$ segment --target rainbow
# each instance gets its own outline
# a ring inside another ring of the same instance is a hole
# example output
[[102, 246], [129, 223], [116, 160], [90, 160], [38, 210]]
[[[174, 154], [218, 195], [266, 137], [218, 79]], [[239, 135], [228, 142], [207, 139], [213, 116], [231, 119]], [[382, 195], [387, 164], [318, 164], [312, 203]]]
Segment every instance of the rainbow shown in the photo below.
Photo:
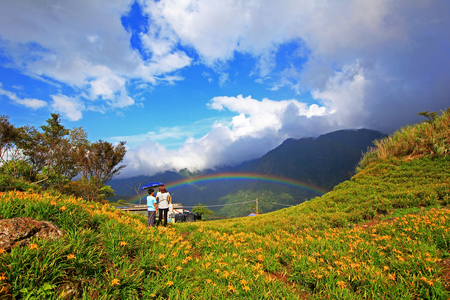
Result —
[[[188, 178], [168, 183], [165, 184], [166, 189], [170, 191], [181, 187], [197, 183], [211, 182], [215, 181], [234, 180], [244, 180], [251, 181], [264, 182], [284, 185], [309, 191], [317, 194], [322, 195], [327, 192], [327, 191], [303, 182], [292, 179], [269, 175], [265, 175], [253, 173], [221, 173], [217, 174], [214, 174]], [[139, 198], [134, 198], [132, 203], [139, 202]], [[145, 199], [143, 201], [145, 204]]]

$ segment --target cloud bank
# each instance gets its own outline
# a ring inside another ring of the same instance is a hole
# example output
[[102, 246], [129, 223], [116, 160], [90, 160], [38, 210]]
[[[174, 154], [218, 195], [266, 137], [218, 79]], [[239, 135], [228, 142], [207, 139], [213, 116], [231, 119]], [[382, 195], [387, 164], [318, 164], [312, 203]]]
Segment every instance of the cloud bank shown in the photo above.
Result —
[[123, 172], [122, 176], [130, 176], [137, 173], [152, 174], [167, 170], [179, 170], [185, 168], [192, 170], [199, 170], [227, 165], [233, 165], [262, 156], [269, 150], [277, 146], [286, 139], [292, 137], [301, 138], [304, 134], [308, 136], [312, 134], [325, 133], [329, 128], [328, 119], [323, 117], [330, 113], [325, 106], [320, 107], [315, 104], [308, 106], [295, 100], [281, 101], [274, 101], [267, 99], [260, 101], [240, 95], [236, 97], [215, 97], [208, 104], [209, 108], [218, 110], [227, 109], [238, 114], [228, 123], [217, 122], [208, 134], [199, 139], [188, 138], [184, 144], [177, 150], [168, 150], [164, 147], [148, 139], [140, 146], [135, 149], [129, 149], [125, 161], [127, 167]]
[[[214, 68], [225, 61], [232, 60], [235, 52], [250, 54], [257, 59], [254, 71], [259, 74], [261, 83], [275, 69], [275, 55], [280, 46], [289, 42], [298, 43], [298, 55], [307, 57], [306, 63], [299, 66], [288, 66], [281, 72], [271, 75], [279, 78], [272, 83], [275, 90], [285, 85], [301, 93], [310, 92], [317, 104], [309, 105], [295, 100], [277, 101], [252, 99], [251, 96], [214, 97], [208, 105], [211, 109], [227, 109], [237, 114], [229, 124], [217, 123], [207, 135], [200, 139], [189, 139], [178, 151], [168, 151], [157, 145], [149, 144], [129, 152], [129, 170], [151, 173], [169, 168], [179, 169], [183, 167], [201, 169], [223, 164], [231, 164], [258, 157], [280, 144], [285, 138], [315, 136], [337, 129], [366, 127], [389, 133], [406, 124], [418, 121], [417, 112], [428, 110], [440, 110], [448, 107], [450, 102], [449, 74], [450, 60], [450, 3], [441, 1], [306, 1], [233, 1], [232, 5], [226, 1], [181, 1], [173, 0], [154, 3], [146, 8], [149, 15], [158, 15], [157, 24], [178, 38], [181, 44], [195, 48], [204, 63]], [[160, 158], [156, 162], [148, 157]]]

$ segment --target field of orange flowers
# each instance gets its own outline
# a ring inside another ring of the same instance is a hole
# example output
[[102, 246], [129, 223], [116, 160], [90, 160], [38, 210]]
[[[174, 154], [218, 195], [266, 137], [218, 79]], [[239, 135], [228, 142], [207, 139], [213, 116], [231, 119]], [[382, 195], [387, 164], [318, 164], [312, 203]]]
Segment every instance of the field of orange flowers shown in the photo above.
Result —
[[30, 217], [34, 219], [51, 221], [64, 231], [64, 236], [56, 241], [35, 238], [25, 247], [14, 247], [9, 251], [0, 251], [0, 299], [300, 299], [448, 299], [450, 295], [447, 282], [450, 258], [450, 212], [447, 208], [450, 197], [450, 159], [444, 157], [439, 159], [393, 160], [370, 164], [350, 180], [336, 187], [332, 192], [294, 207], [253, 217], [207, 222], [172, 224], [167, 228], [146, 228], [146, 221], [142, 216], [119, 211], [108, 205], [87, 202], [77, 198], [40, 193], [7, 192], [0, 195], [0, 218]]
[[228, 296], [246, 295], [250, 297], [256, 293], [269, 298], [289, 298], [289, 292], [283, 289], [283, 284], [265, 275], [261, 265], [256, 265], [231, 255], [223, 254], [218, 261], [215, 256], [203, 255], [181, 231], [175, 226], [167, 228], [147, 228], [142, 216], [125, 213], [106, 205], [88, 203], [80, 199], [39, 194], [15, 192], [8, 192], [0, 195], [0, 212], [2, 218], [29, 217], [39, 220], [45, 219], [56, 224], [64, 230], [64, 236], [56, 241], [36, 239], [25, 247], [13, 247], [10, 252], [0, 251], [0, 297], [6, 299], [173, 299], [201, 298], [205, 299], [222, 298]]

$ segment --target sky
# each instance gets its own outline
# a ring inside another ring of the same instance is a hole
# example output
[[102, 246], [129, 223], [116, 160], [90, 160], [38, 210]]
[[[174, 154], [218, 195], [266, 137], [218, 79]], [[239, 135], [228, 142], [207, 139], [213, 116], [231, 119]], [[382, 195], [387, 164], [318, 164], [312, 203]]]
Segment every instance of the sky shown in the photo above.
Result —
[[424, 111], [440, 111], [450, 106], [450, 1], [440, 0], [179, 0], [107, 0], [60, 1], [56, 0], [3, 0], [0, 4], [0, 114], [9, 116], [11, 123], [20, 126], [28, 124], [38, 128], [54, 113], [60, 114], [63, 125], [67, 128], [83, 127], [91, 141], [104, 140], [114, 143], [126, 140], [127, 152], [121, 178], [187, 168], [192, 171], [236, 164], [260, 157], [289, 138], [315, 137], [335, 130], [366, 128], [391, 133], [406, 125], [423, 121], [416, 113]]

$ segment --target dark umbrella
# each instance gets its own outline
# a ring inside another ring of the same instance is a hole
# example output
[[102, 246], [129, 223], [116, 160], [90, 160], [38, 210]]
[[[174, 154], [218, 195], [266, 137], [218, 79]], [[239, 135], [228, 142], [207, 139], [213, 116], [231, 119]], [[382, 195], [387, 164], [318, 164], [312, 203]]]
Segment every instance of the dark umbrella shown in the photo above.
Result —
[[141, 187], [140, 190], [148, 189], [157, 187], [165, 185], [163, 183], [159, 182], [151, 182]]

